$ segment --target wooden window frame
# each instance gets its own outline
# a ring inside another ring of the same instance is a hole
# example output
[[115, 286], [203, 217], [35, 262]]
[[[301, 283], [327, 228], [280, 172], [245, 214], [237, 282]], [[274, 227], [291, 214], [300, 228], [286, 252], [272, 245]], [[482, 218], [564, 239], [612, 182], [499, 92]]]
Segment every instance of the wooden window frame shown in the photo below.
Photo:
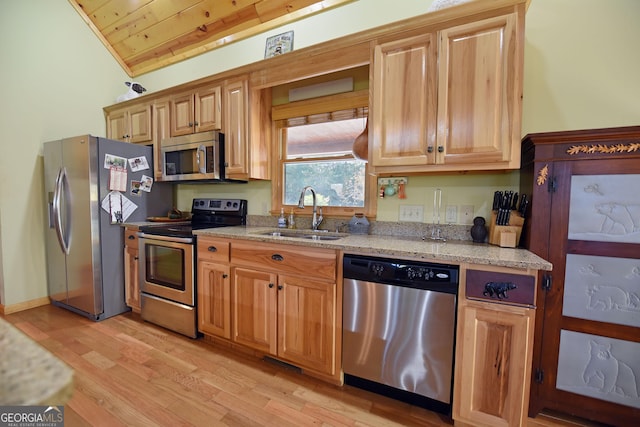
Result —
[[[311, 216], [311, 209], [300, 209], [295, 205], [283, 205], [284, 177], [284, 166], [286, 162], [281, 135], [281, 128], [286, 127], [287, 119], [309, 115], [325, 113], [353, 108], [368, 107], [368, 90], [356, 91], [293, 102], [272, 107], [272, 115], [274, 140], [272, 158], [276, 160], [273, 162], [271, 215], [278, 215], [283, 207], [287, 214], [293, 210], [297, 216]], [[369, 218], [374, 219], [376, 215], [376, 198], [377, 179], [370, 173], [368, 163], [365, 167], [365, 198], [363, 207], [346, 207], [322, 206], [324, 216], [335, 218], [349, 218], [358, 213], [363, 214]], [[316, 158], [312, 160], [342, 160], [349, 159], [348, 155], [338, 157]]]

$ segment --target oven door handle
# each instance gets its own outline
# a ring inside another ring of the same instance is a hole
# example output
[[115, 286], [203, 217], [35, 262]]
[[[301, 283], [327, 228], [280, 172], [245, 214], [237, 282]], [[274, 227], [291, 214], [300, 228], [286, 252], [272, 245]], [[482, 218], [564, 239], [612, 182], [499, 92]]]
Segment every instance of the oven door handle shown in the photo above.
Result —
[[191, 237], [187, 237], [183, 238], [179, 237], [164, 236], [151, 234], [147, 234], [142, 232], [137, 232], [138, 237], [145, 238], [151, 240], [165, 241], [170, 242], [185, 243], [190, 244], [195, 240]]

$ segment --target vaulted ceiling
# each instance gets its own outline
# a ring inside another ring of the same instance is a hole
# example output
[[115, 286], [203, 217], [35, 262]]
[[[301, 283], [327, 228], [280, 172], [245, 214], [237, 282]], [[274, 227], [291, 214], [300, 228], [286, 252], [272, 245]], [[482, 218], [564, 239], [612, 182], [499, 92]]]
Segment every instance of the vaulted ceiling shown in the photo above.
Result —
[[134, 77], [192, 57], [241, 39], [255, 35], [304, 17], [350, 2], [355, 0], [141, 0], [68, 0], [130, 76]]

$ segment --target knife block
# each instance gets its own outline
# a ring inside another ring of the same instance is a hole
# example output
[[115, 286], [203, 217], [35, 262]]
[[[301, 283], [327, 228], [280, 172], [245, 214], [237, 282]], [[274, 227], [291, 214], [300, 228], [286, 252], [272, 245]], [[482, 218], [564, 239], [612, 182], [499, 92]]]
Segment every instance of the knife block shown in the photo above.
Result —
[[512, 210], [510, 214], [509, 225], [502, 226], [496, 225], [497, 213], [492, 210], [489, 226], [489, 236], [488, 240], [490, 244], [496, 245], [503, 247], [515, 248], [519, 242], [524, 222], [524, 218], [516, 211]]

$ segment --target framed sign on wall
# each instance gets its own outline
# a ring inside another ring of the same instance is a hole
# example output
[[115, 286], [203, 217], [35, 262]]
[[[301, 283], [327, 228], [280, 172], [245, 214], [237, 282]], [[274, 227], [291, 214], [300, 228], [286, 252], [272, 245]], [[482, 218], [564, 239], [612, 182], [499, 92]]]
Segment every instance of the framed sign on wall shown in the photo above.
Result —
[[293, 31], [289, 31], [284, 33], [273, 36], [267, 38], [266, 42], [265, 51], [265, 59], [273, 57], [293, 50], [293, 44], [294, 38]]

